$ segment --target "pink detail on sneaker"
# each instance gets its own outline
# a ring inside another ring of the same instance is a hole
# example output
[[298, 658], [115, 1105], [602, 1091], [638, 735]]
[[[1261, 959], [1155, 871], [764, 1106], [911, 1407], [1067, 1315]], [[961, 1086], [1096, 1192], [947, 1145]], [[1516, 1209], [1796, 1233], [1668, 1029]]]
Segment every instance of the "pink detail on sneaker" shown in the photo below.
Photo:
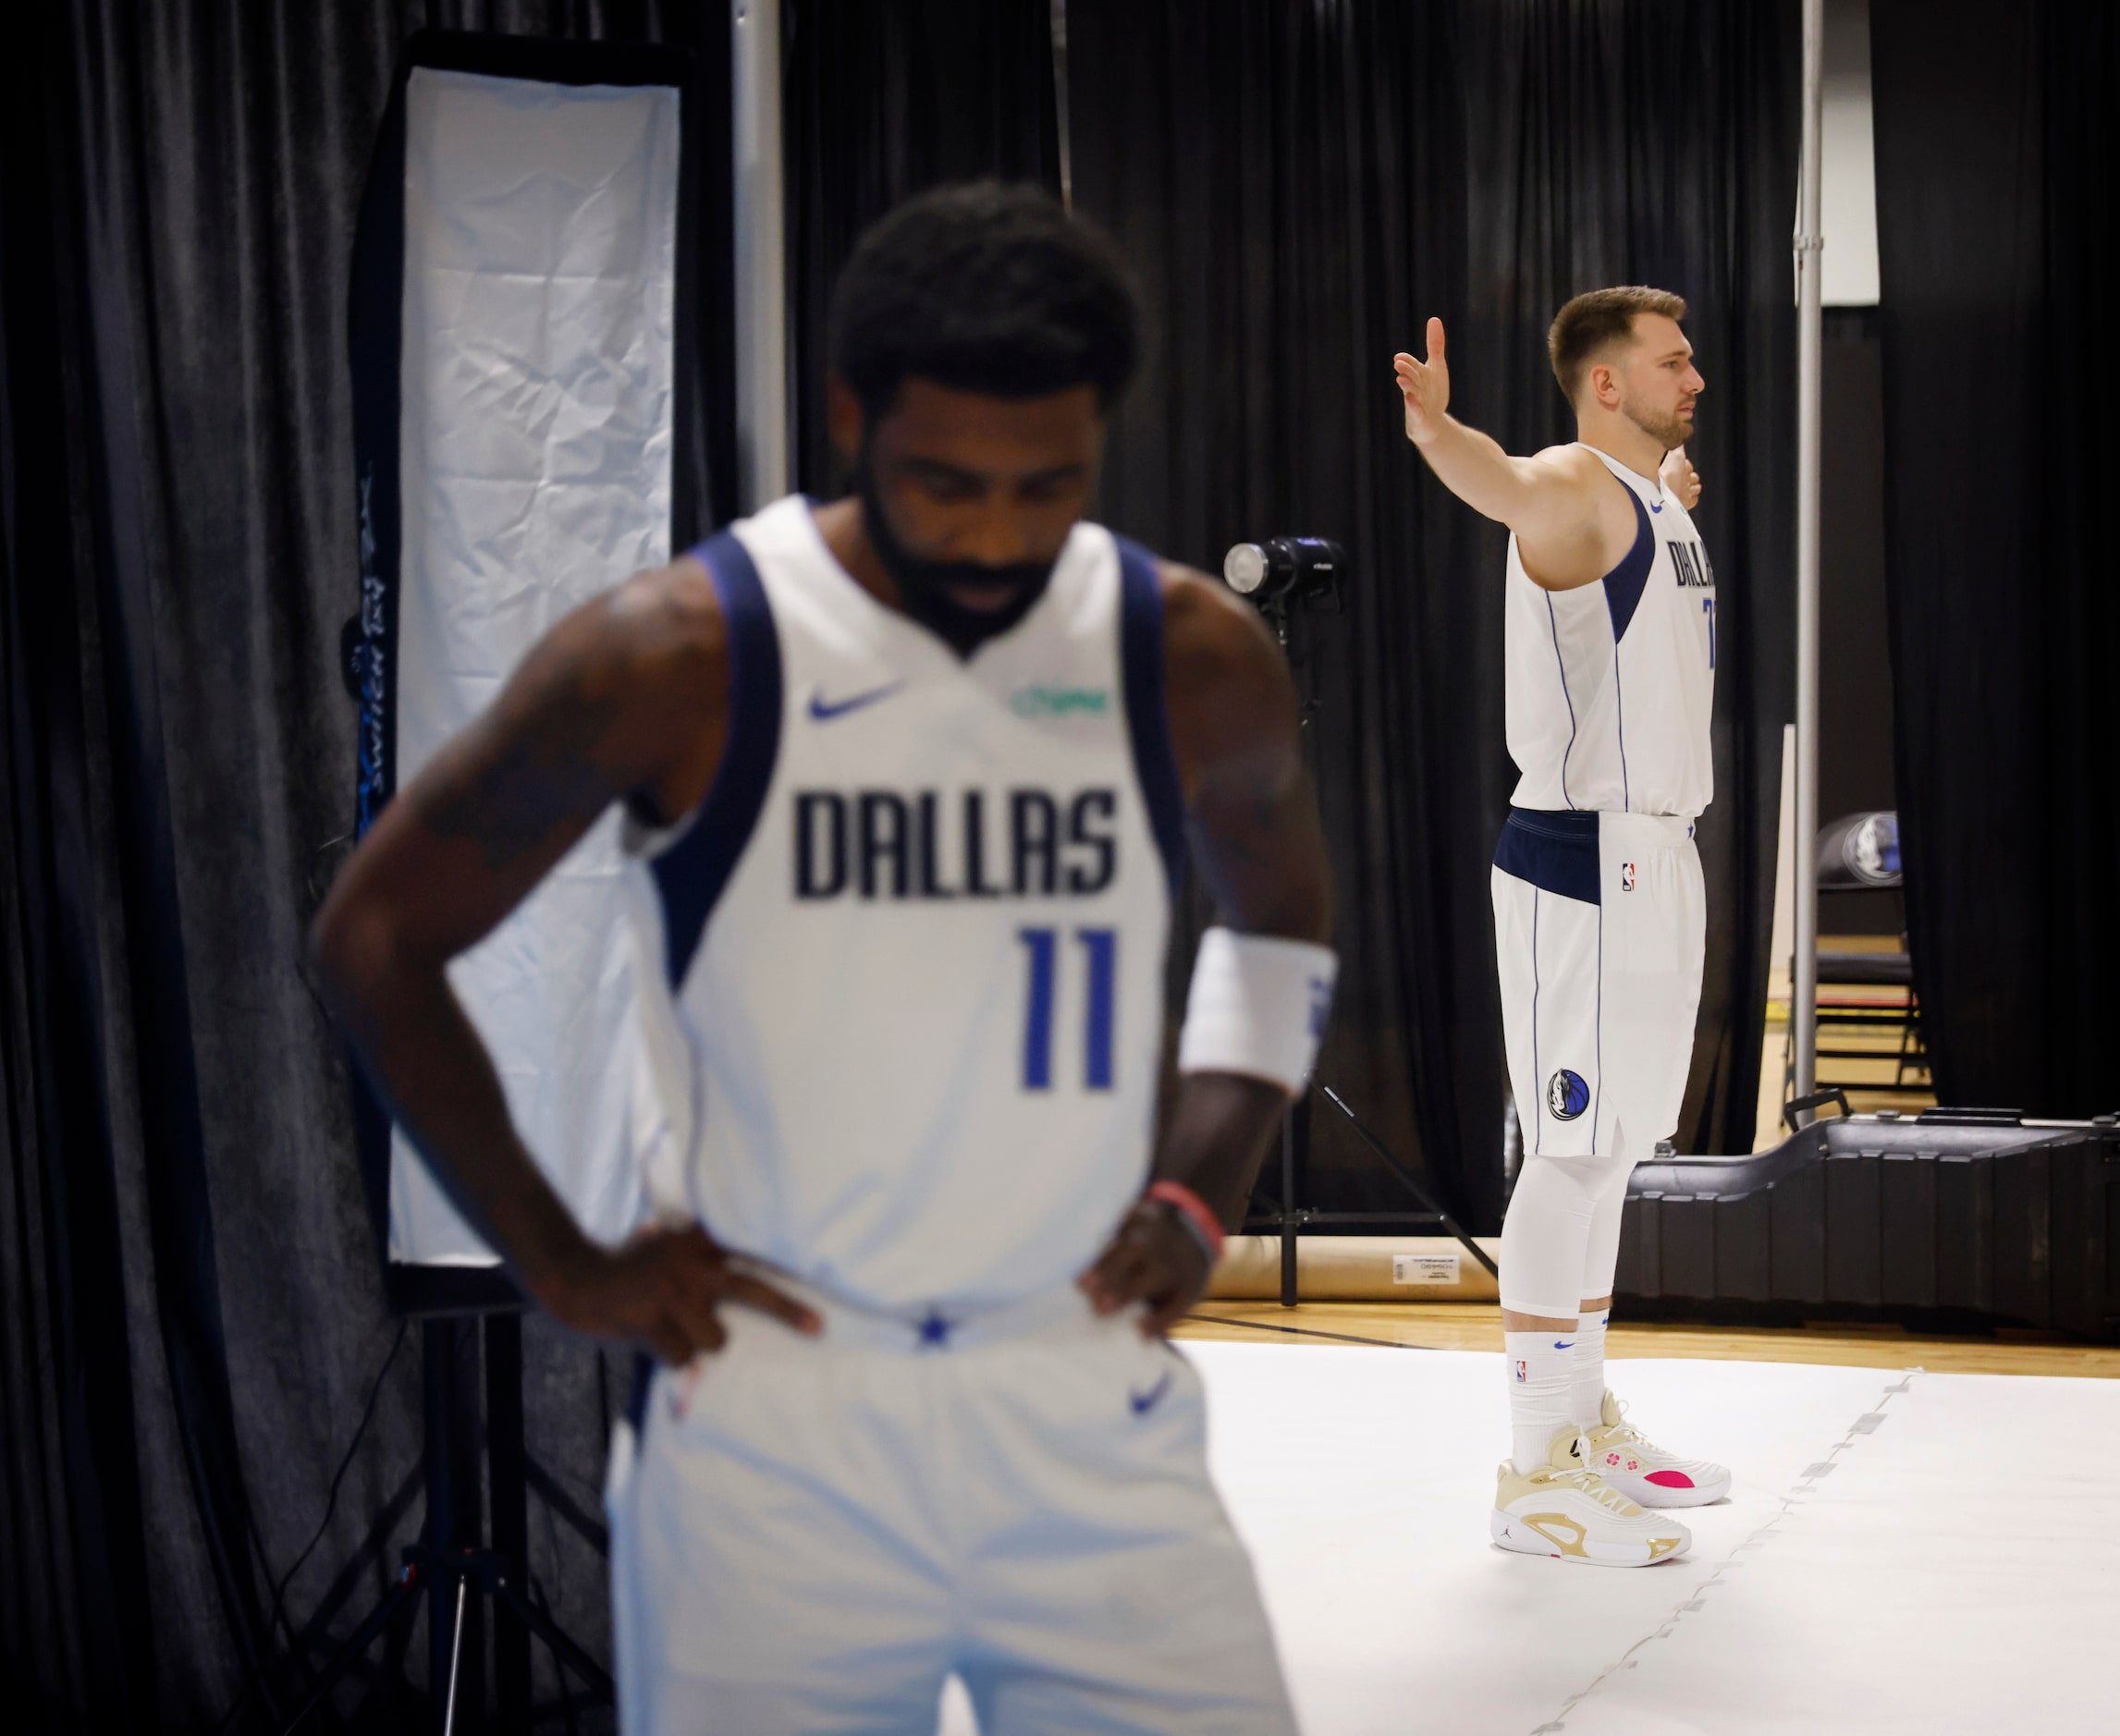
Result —
[[1692, 1479], [1684, 1473], [1676, 1471], [1660, 1470], [1648, 1473], [1646, 1481], [1661, 1486], [1675, 1488], [1692, 1488], [1696, 1486]]

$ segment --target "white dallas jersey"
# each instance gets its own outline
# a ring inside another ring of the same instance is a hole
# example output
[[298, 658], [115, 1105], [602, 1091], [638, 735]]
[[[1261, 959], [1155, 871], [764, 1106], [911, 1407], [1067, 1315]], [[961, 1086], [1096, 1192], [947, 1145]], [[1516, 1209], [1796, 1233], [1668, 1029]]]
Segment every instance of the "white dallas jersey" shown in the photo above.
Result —
[[1716, 637], [1714, 573], [1687, 512], [1669, 491], [1590, 447], [1629, 492], [1638, 526], [1636, 541], [1614, 570], [1597, 582], [1557, 593], [1541, 588], [1525, 572], [1514, 535], [1509, 538], [1505, 616], [1507, 743], [1522, 776], [1511, 801], [1518, 809], [1601, 811], [1695, 817], [1712, 797], [1711, 723]]
[[790, 496], [701, 546], [730, 629], [729, 733], [713, 790], [685, 824], [657, 836], [633, 831], [649, 1091], [668, 1127], [646, 1153], [647, 1189], [658, 1213], [697, 1218], [720, 1241], [858, 1306], [884, 1310], [1007, 1302], [1069, 1280], [1091, 1263], [1147, 1179], [1163, 1026], [1163, 961], [1183, 831], [1163, 691], [1162, 604], [1153, 559], [1096, 525], [1077, 525], [1034, 610], [966, 660], [857, 585], [827, 550], [805, 499]]

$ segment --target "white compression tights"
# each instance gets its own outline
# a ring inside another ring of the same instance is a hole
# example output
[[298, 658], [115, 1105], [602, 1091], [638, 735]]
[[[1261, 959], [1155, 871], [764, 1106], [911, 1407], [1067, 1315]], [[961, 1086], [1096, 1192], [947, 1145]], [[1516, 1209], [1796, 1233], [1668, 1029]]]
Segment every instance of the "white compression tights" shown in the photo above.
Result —
[[1627, 1178], [1638, 1158], [1649, 1154], [1634, 1150], [1621, 1128], [1613, 1154], [1576, 1157], [1526, 1155], [1505, 1219], [1500, 1262], [1501, 1307], [1518, 1314], [1573, 1321], [1583, 1301], [1609, 1296], [1613, 1282]]

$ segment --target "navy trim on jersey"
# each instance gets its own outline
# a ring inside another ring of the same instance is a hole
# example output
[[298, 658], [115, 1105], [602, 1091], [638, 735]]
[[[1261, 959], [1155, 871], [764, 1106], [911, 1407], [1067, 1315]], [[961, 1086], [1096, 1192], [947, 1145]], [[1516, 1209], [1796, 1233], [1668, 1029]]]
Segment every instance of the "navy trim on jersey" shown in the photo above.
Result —
[[1566, 786], [1566, 770], [1579, 730], [1568, 685], [1565, 664], [1558, 636], [1557, 617], [1550, 591], [1544, 591], [1549, 608], [1550, 625], [1563, 696], [1571, 719], [1570, 741], [1564, 752], [1561, 769], [1561, 779], [1564, 800], [1569, 801], [1571, 811], [1575, 805]]
[[731, 533], [723, 532], [691, 551], [705, 567], [714, 583], [729, 634], [729, 723], [722, 756], [713, 785], [680, 838], [650, 863], [663, 908], [667, 966], [672, 989], [680, 985], [703, 935], [705, 927], [755, 827], [770, 785], [782, 723], [783, 688], [778, 637], [762, 582], [748, 553]]
[[1631, 813], [1631, 789], [1624, 744], [1624, 689], [1618, 642], [1615, 638], [1613, 678], [1616, 741], [1623, 773], [1623, 811]]
[[[1534, 882], [1534, 894], [1531, 950], [1534, 977], [1534, 991], [1532, 1009], [1533, 1078], [1537, 1103], [1531, 1151], [1535, 1155], [1541, 1151], [1545, 1108], [1545, 1090], [1539, 1057], [1538, 1032], [1538, 1005], [1542, 984], [1538, 965], [1538, 887]], [[1503, 837], [1508, 837], [1506, 823]]]
[[1594, 812], [1520, 810], [1513, 807], [1498, 841], [1493, 863], [1501, 871], [1546, 891], [1595, 905], [1601, 903], [1598, 814]]
[[1180, 895], [1188, 867], [1183, 793], [1170, 732], [1165, 679], [1164, 604], [1154, 556], [1128, 539], [1116, 537], [1121, 577], [1121, 655], [1125, 704], [1136, 775], [1166, 870], [1172, 900]]
[[1614, 481], [1624, 489], [1634, 508], [1637, 524], [1636, 538], [1625, 556], [1602, 581], [1612, 623], [1615, 643], [1623, 637], [1642, 597], [1655, 557], [1657, 543], [1648, 512], [1636, 492], [1617, 476]]

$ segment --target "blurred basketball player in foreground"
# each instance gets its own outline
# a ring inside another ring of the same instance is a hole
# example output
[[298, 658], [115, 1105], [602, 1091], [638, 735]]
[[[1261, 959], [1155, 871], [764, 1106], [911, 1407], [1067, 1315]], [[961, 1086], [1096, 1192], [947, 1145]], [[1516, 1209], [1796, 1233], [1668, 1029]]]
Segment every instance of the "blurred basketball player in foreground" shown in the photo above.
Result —
[[1576, 297], [1556, 317], [1548, 338], [1553, 370], [1578, 419], [1578, 442], [1519, 458], [1448, 416], [1449, 383], [1442, 323], [1427, 323], [1427, 361], [1395, 357], [1407, 434], [1447, 488], [1511, 532], [1506, 568], [1506, 711], [1509, 751], [1522, 776], [1497, 850], [1492, 883], [1507, 1052], [1526, 1155], [1504, 1224], [1500, 1280], [1513, 1411], [1513, 1458], [1501, 1466], [1490, 1534], [1503, 1548], [1612, 1565], [1645, 1566], [1686, 1549], [1690, 1532], [1661, 1510], [1710, 1503], [1727, 1491], [1727, 1470], [1665, 1453], [1629, 1424], [1604, 1382], [1604, 1341], [1628, 1172], [1674, 1131], [1690, 1060], [1702, 965], [1705, 904], [1692, 824], [1712, 797], [1711, 712], [1716, 636], [1714, 574], [1688, 514], [1701, 485], [1684, 451], [1703, 383], [1680, 324], [1685, 302], [1656, 289], [1620, 287]]
[[[1110, 410], [1134, 367], [1136, 311], [1109, 245], [1037, 192], [980, 186], [923, 196], [866, 236], [839, 283], [832, 327], [829, 425], [856, 492], [827, 506], [788, 497], [659, 570], [638, 575], [555, 627], [485, 715], [398, 795], [340, 877], [316, 929], [336, 1009], [398, 1116], [533, 1298], [578, 1331], [647, 1347], [660, 1362], [610, 1473], [620, 1711], [631, 1732], [931, 1732], [945, 1674], [962, 1675], [986, 1730], [1286, 1731], [1291, 1715], [1250, 1567], [1206, 1475], [1201, 1385], [1161, 1335], [1197, 1297], [1285, 1104], [1307, 1075], [1332, 987], [1328, 874], [1286, 668], [1256, 618], [1221, 589], [1085, 523]], [[616, 1251], [590, 1243], [537, 1173], [445, 974], [615, 801], [625, 804], [638, 875], [649, 1067], [670, 1131], [647, 1181], [661, 1227]], [[1188, 846], [1221, 913], [1198, 952], [1166, 1137], [1153, 1152], [1166, 939]]]

